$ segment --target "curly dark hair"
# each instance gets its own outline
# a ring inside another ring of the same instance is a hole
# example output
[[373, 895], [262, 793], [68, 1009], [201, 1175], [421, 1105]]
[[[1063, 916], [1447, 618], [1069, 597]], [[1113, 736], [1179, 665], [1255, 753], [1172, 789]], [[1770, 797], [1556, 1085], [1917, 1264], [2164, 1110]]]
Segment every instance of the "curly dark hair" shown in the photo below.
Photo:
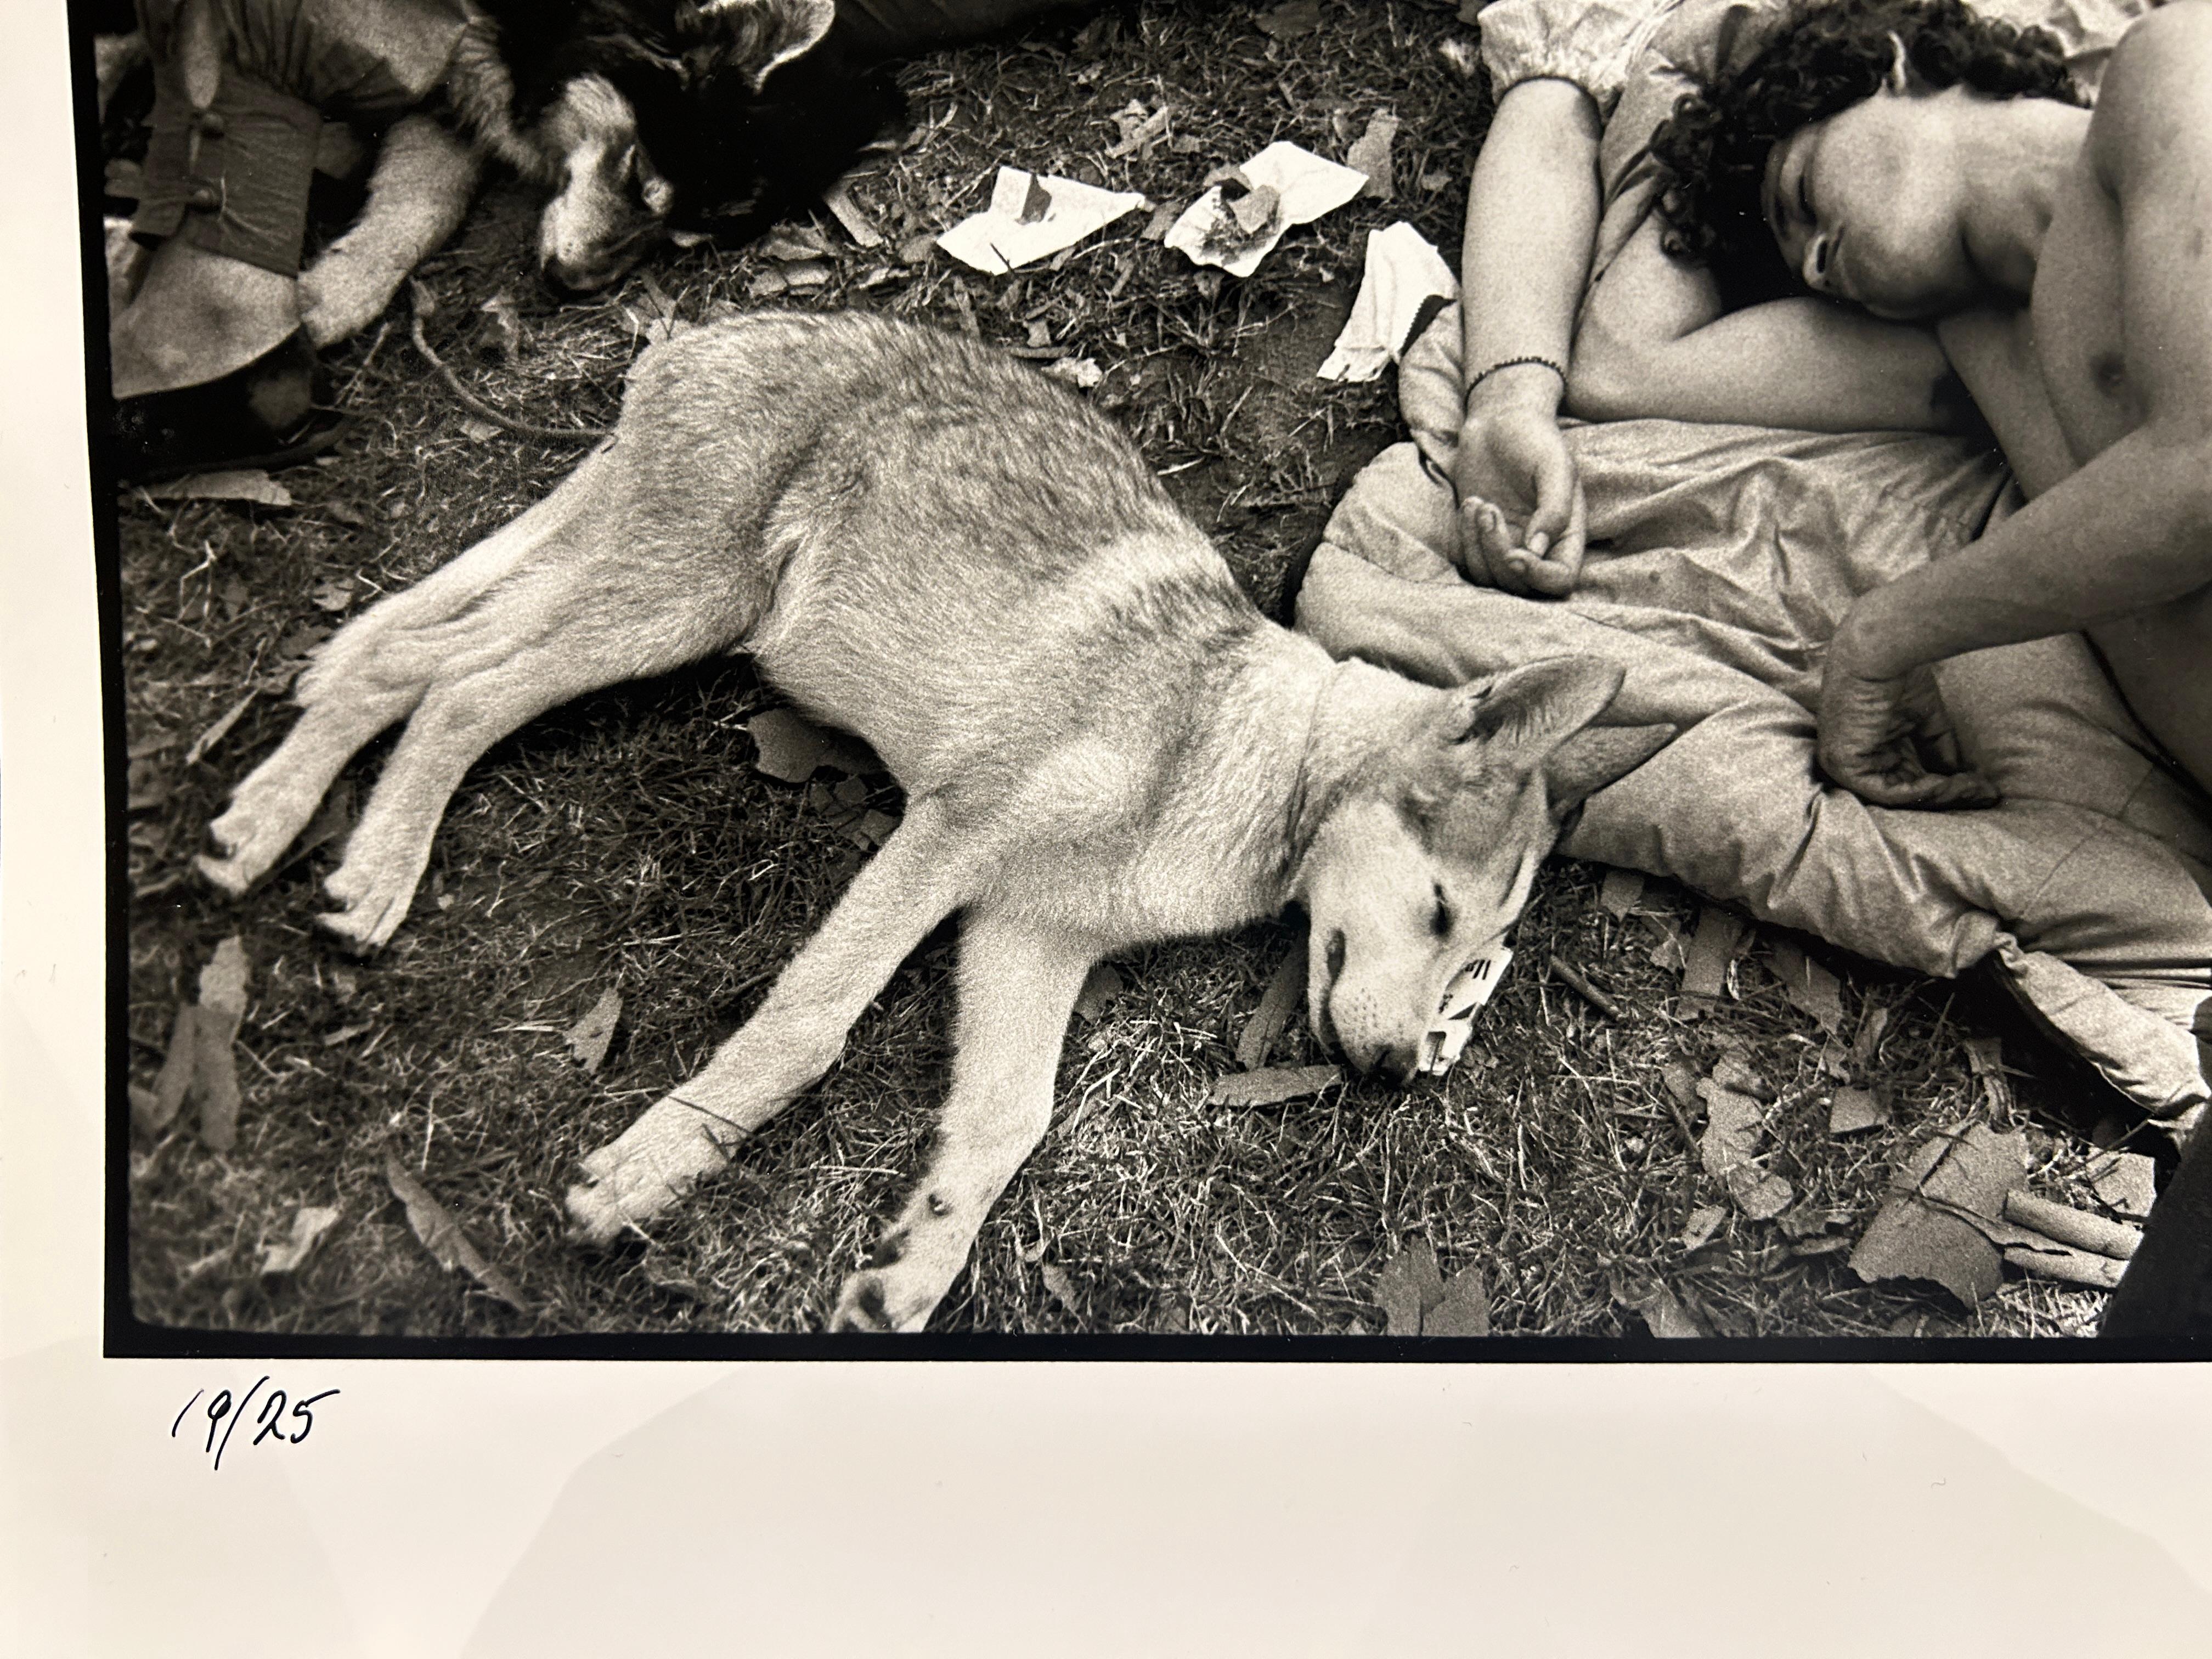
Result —
[[1875, 94], [1885, 83], [1894, 59], [1893, 35], [1915, 75], [1934, 89], [1962, 84], [1996, 98], [2039, 96], [2081, 106], [2087, 102], [2070, 76], [2059, 40], [2045, 30], [2016, 27], [1978, 15], [1959, 0], [1801, 0], [1747, 45], [1711, 85], [1681, 98], [1653, 137], [1651, 149], [1668, 179], [1659, 204], [1668, 252], [1710, 267], [1730, 309], [1800, 291], [1797, 274], [1781, 260], [1760, 200], [1765, 167], [1772, 145]]

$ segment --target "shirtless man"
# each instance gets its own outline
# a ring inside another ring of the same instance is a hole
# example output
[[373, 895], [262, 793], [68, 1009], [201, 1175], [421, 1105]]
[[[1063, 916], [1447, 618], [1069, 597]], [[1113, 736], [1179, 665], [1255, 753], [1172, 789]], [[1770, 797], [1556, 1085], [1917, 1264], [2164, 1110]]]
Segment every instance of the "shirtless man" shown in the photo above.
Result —
[[[2130, 27], [2112, 55], [2094, 112], [2046, 96], [1995, 96], [1963, 83], [1932, 87], [1903, 40], [1886, 35], [1889, 70], [1873, 94], [1772, 141], [1759, 171], [1760, 208], [1784, 261], [1814, 292], [1892, 322], [1934, 321], [1944, 352], [1995, 433], [2032, 501], [1966, 549], [1862, 596], [1839, 626], [1826, 661], [1819, 716], [1822, 769], [1866, 799], [1888, 805], [1973, 805], [1991, 798], [1979, 777], [1924, 771], [1915, 747], [1910, 694], [1925, 665], [1982, 647], [2085, 629], [2144, 727], [2201, 787], [2212, 787], [2212, 0], [2178, 0]], [[1676, 225], [1695, 231], [1700, 203], [1694, 185], [1674, 198]], [[1929, 390], [1906, 376], [1907, 402]]]

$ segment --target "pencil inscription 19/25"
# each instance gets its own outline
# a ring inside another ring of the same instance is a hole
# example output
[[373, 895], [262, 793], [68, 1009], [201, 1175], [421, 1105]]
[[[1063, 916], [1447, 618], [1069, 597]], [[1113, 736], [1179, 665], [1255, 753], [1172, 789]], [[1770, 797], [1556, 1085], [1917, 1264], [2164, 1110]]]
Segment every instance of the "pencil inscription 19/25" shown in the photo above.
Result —
[[[218, 1471], [233, 1434], [251, 1413], [255, 1430], [246, 1444], [255, 1448], [270, 1440], [296, 1445], [305, 1442], [314, 1425], [313, 1407], [341, 1392], [336, 1388], [291, 1400], [288, 1413], [286, 1391], [279, 1387], [262, 1392], [272, 1380], [264, 1373], [236, 1401], [228, 1389], [219, 1390], [203, 1409], [208, 1425], [204, 1450]], [[185, 1422], [208, 1392], [203, 1388], [186, 1401], [173, 1422], [169, 1437], [178, 1439]], [[257, 1410], [252, 1405], [258, 1395], [261, 1403]]]

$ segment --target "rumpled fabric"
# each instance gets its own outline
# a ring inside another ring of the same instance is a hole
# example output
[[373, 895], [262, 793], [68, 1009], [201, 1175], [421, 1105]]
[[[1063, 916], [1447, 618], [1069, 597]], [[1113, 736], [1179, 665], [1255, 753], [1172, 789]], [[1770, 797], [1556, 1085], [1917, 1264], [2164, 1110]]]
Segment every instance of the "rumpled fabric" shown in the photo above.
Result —
[[[2063, 636], [1960, 656], [1935, 671], [1964, 755], [2003, 792], [1996, 809], [1960, 812], [1893, 811], [1826, 786], [1815, 769], [1814, 706], [1825, 644], [1855, 596], [1967, 542], [2018, 501], [2000, 458], [1967, 440], [1908, 434], [1830, 434], [1650, 420], [1566, 426], [1589, 501], [1589, 551], [1578, 591], [1565, 601], [1528, 600], [1469, 582], [1458, 564], [1449, 470], [1461, 413], [1460, 316], [1445, 310], [1406, 356], [1399, 388], [1412, 439], [1385, 452], [1358, 477], [1330, 521], [1298, 593], [1298, 624], [1338, 656], [1358, 655], [1447, 684], [1555, 654], [1590, 652], [1622, 662], [1628, 678], [1608, 720], [1680, 724], [1684, 733], [1650, 762], [1591, 799], [1563, 852], [1647, 871], [1873, 959], [1944, 977], [1985, 960], [2029, 1008], [2153, 1116], [2188, 1120], [2206, 1103], [2212, 987], [2212, 802], [2171, 767], [2130, 715], [2081, 635]], [[1601, 149], [1607, 192], [1600, 258], [1623, 245], [1650, 202], [1641, 150], [1679, 88], [1680, 58], [1755, 8], [1685, 0], [1669, 7], [1617, 99]], [[2081, 49], [2098, 65], [2110, 39], [2091, 34]], [[2106, 5], [2116, 34], [2129, 9]]]

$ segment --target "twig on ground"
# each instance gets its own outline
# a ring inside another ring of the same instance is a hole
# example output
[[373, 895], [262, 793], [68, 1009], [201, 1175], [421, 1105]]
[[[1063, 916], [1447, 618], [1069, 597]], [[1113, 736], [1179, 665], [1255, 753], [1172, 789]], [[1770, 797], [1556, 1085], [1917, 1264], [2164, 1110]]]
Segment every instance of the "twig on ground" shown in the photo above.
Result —
[[556, 441], [597, 441], [611, 435], [611, 428], [586, 427], [554, 428], [525, 421], [501, 413], [471, 392], [428, 343], [423, 328], [423, 316], [435, 307], [419, 282], [414, 283], [410, 328], [412, 343], [464, 408], [477, 416], [518, 434]]

